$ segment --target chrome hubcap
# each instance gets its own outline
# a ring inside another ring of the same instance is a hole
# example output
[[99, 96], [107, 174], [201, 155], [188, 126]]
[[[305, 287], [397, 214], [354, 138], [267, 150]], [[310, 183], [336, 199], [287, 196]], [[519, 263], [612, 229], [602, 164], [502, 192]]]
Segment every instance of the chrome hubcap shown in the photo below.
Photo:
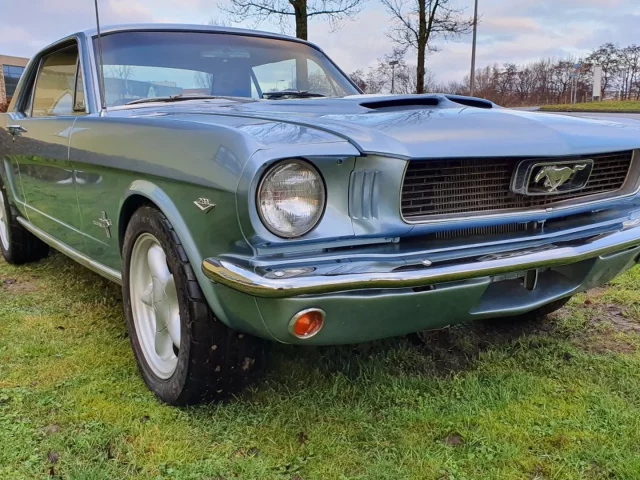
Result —
[[6, 206], [4, 200], [4, 195], [0, 191], [0, 240], [5, 250], [9, 249], [8, 221], [8, 215], [6, 211]]
[[135, 328], [145, 359], [156, 376], [163, 379], [171, 377], [177, 366], [180, 345], [181, 327], [178, 297], [174, 277], [168, 267], [165, 253], [156, 237], [148, 233], [144, 233], [137, 238], [132, 253], [130, 268], [130, 285], [131, 305]]

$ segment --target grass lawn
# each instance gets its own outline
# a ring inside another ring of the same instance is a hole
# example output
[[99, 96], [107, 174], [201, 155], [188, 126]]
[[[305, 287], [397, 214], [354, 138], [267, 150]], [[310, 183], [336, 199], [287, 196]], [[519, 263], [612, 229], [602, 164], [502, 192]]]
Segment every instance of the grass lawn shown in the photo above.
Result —
[[596, 102], [573, 104], [547, 105], [541, 107], [541, 111], [554, 111], [577, 112], [615, 112], [640, 113], [640, 101], [603, 101], [601, 102]]
[[575, 298], [567, 307], [542, 323], [491, 322], [430, 334], [428, 347], [418, 347], [401, 338], [354, 347], [326, 348], [274, 347], [267, 377], [243, 396], [225, 404], [179, 409], [161, 405], [146, 389], [136, 371], [124, 325], [119, 289], [58, 254], [42, 262], [17, 269], [0, 261], [0, 479], [68, 478], [73, 479], [322, 479], [640, 479], [640, 309], [640, 268], [629, 272], [611, 286]]

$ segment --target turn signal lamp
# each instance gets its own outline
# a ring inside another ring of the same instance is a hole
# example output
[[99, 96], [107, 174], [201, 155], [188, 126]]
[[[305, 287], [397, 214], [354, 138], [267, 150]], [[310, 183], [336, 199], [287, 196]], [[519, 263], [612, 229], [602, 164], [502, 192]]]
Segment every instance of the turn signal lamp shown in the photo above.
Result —
[[312, 337], [318, 333], [323, 327], [325, 317], [325, 313], [322, 309], [312, 308], [301, 311], [290, 320], [289, 329], [290, 333], [296, 337], [302, 339], [307, 339]]

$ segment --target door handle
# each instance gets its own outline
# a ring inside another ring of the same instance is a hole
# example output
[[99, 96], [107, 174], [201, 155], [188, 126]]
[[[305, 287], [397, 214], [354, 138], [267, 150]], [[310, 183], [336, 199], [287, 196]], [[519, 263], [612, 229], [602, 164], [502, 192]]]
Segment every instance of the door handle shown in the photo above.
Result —
[[19, 125], [10, 125], [6, 127], [8, 128], [7, 129], [11, 135], [16, 136], [21, 136], [22, 134], [27, 132], [27, 131], [23, 126]]

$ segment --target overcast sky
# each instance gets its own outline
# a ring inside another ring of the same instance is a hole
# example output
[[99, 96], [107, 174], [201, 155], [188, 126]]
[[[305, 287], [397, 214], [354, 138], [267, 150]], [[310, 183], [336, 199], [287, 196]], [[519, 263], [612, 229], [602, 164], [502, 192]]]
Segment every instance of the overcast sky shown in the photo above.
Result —
[[[584, 54], [603, 43], [610, 41], [624, 45], [639, 43], [640, 0], [480, 0], [480, 11], [482, 22], [479, 27], [478, 50], [478, 67], [495, 63], [512, 62], [521, 63], [545, 57], [561, 57]], [[0, 12], [0, 54], [30, 56], [43, 46], [65, 35], [94, 25], [93, 0], [21, 0], [20, 2], [2, 1]], [[384, 31], [389, 27], [389, 18], [377, 0], [370, 0], [356, 20], [343, 22], [339, 30], [331, 33], [326, 22], [315, 21], [310, 24], [310, 40], [318, 44], [348, 72], [369, 66], [379, 57], [390, 51], [392, 46]], [[100, 0], [103, 24], [143, 22], [205, 23], [210, 19], [224, 19], [224, 14], [217, 9], [218, 0]], [[441, 51], [428, 58], [426, 66], [436, 74], [438, 81], [459, 80], [469, 71], [471, 36], [454, 43], [440, 44]], [[472, 15], [472, 0], [452, 0], [461, 6], [468, 5], [467, 12]], [[278, 26], [263, 22], [260, 29], [278, 31]]]

